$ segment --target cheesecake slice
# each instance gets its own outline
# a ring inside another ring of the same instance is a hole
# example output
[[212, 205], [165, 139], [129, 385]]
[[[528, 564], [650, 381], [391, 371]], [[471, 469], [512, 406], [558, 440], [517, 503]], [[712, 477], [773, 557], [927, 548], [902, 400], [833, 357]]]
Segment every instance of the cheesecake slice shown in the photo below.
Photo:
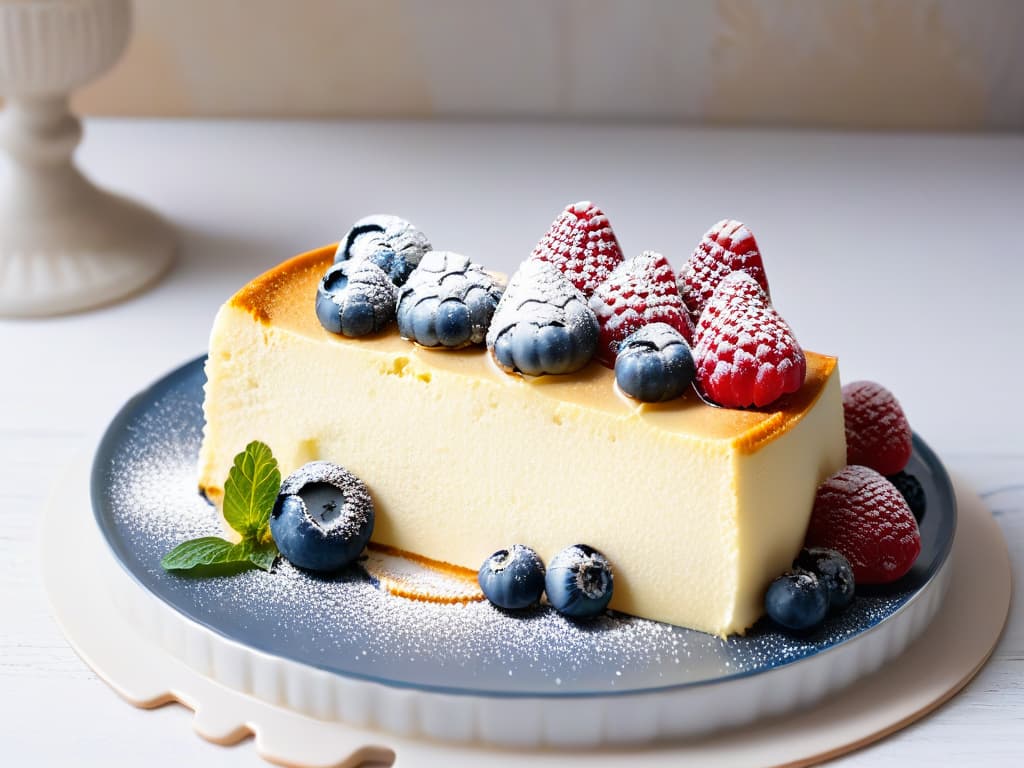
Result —
[[451, 351], [420, 348], [391, 332], [352, 340], [324, 331], [314, 313], [317, 283], [333, 260], [334, 246], [298, 256], [249, 283], [220, 309], [212, 329], [204, 407], [206, 422], [199, 463], [200, 487], [218, 504], [233, 456], [254, 438], [269, 444], [285, 475], [310, 460], [325, 459], [341, 464], [366, 482], [377, 508], [373, 542], [474, 571], [493, 551], [514, 543], [528, 544], [547, 562], [568, 544], [587, 543], [606, 554], [616, 570], [612, 609], [723, 636], [747, 630], [763, 613], [763, 595], [771, 580], [786, 570], [802, 545], [817, 485], [845, 464], [845, 436], [836, 359], [808, 352], [804, 387], [763, 410], [735, 410], [708, 406], [692, 393], [668, 403], [640, 404], [615, 391], [614, 372], [594, 362], [574, 375], [527, 378], [502, 372], [482, 347]]

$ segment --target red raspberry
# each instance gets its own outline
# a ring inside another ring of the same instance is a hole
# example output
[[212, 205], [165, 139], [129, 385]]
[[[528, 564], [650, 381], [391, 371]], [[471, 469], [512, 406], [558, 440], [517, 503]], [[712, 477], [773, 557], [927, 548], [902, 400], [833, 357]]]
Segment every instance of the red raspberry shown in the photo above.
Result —
[[846, 385], [842, 388], [845, 423], [848, 463], [868, 466], [884, 475], [894, 475], [906, 467], [912, 452], [912, 433], [902, 408], [891, 392], [879, 384], [869, 381], [857, 381]]
[[557, 266], [588, 299], [595, 290], [624, 259], [619, 244], [606, 215], [595, 205], [587, 200], [567, 206], [532, 250], [531, 258], [549, 262]]
[[691, 256], [680, 271], [679, 291], [695, 323], [723, 278], [735, 271], [744, 271], [754, 278], [766, 294], [770, 295], [768, 284], [761, 255], [754, 236], [746, 226], [734, 220], [721, 220], [706, 233]]
[[690, 345], [693, 338], [693, 327], [677, 289], [675, 275], [667, 259], [661, 254], [651, 251], [646, 251], [639, 256], [621, 263], [597, 288], [588, 304], [596, 315], [600, 326], [600, 335], [596, 359], [609, 367], [614, 367], [618, 349], [623, 340], [641, 327], [657, 322], [666, 323], [679, 331]]
[[796, 392], [803, 384], [806, 372], [805, 356], [791, 329], [771, 305], [766, 295], [756, 281], [746, 272], [735, 272], [723, 279], [702, 313], [696, 329], [694, 356], [697, 368], [697, 380], [705, 395], [718, 404], [728, 407], [766, 406], [784, 394]]
[[818, 488], [806, 539], [807, 546], [836, 549], [848, 559], [853, 569], [856, 584], [878, 584], [891, 582], [906, 574], [917, 558], [921, 547], [920, 534], [916, 521], [905, 499], [891, 483], [873, 469], [857, 465], [851, 465], [832, 476]]

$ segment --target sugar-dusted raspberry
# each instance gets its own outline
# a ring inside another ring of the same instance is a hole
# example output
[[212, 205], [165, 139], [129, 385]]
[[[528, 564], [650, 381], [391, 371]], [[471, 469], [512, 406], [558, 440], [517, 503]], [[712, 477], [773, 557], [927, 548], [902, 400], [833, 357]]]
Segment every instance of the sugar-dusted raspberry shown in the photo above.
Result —
[[535, 246], [530, 258], [551, 263], [560, 269], [583, 295], [589, 298], [595, 290], [624, 259], [619, 244], [606, 216], [600, 208], [588, 201], [581, 201], [566, 207]]
[[892, 393], [881, 385], [871, 381], [857, 381], [845, 385], [842, 389], [847, 447], [847, 463], [869, 466], [884, 475], [893, 475], [903, 470], [909, 461], [912, 451], [912, 432], [902, 408]]
[[695, 323], [723, 279], [734, 271], [743, 271], [752, 276], [768, 296], [770, 293], [761, 255], [754, 236], [744, 224], [733, 220], [721, 220], [706, 233], [689, 259], [680, 270], [679, 281], [679, 291]]
[[807, 546], [835, 549], [845, 556], [852, 566], [857, 584], [874, 584], [887, 583], [900, 578], [909, 571], [919, 554], [921, 543], [917, 523], [905, 499], [891, 483], [873, 469], [852, 464], [832, 476], [818, 488], [806, 539]]
[[696, 328], [696, 345], [694, 349], [698, 384], [708, 398], [725, 407], [766, 406], [783, 395], [797, 391], [803, 384], [806, 373], [806, 359], [790, 328], [769, 302], [768, 298], [756, 281], [745, 272], [735, 272], [723, 280], [702, 314]]
[[597, 288], [588, 303], [595, 314], [602, 329], [596, 358], [609, 367], [614, 367], [618, 348], [624, 339], [635, 331], [651, 323], [663, 322], [680, 332], [689, 345], [693, 339], [693, 327], [678, 292], [672, 267], [664, 256], [652, 251], [645, 251], [641, 255], [620, 264]]

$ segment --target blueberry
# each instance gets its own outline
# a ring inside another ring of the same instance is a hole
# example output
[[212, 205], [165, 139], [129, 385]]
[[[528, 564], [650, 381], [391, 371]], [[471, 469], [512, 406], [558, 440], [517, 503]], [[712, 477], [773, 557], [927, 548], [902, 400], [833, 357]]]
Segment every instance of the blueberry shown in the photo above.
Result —
[[339, 244], [335, 256], [335, 262], [352, 261], [368, 261], [381, 268], [395, 285], [402, 286], [420, 262], [422, 256], [432, 248], [427, 237], [408, 221], [392, 215], [379, 214], [365, 217], [356, 222]]
[[796, 571], [782, 576], [773, 581], [765, 595], [765, 610], [771, 619], [785, 629], [800, 632], [810, 630], [821, 624], [827, 614], [829, 603], [827, 590], [815, 574], [807, 571]]
[[643, 327], [626, 338], [619, 347], [615, 365], [616, 382], [623, 393], [643, 402], [661, 402], [679, 397], [690, 387], [696, 374], [696, 368], [689, 345], [679, 331], [665, 323], [654, 323]]
[[513, 276], [496, 309], [486, 339], [488, 347], [498, 365], [508, 372], [517, 372], [529, 375], [564, 374], [579, 370], [591, 360], [597, 348], [599, 332], [597, 318], [582, 295], [558, 268], [547, 262], [528, 259]]
[[326, 461], [316, 461], [305, 465], [288, 476], [283, 482], [270, 519], [271, 534], [281, 554], [296, 566], [314, 571], [327, 572], [334, 571], [355, 560], [363, 550], [371, 535], [374, 525], [374, 506], [364, 483], [342, 467]]
[[557, 611], [572, 618], [588, 618], [598, 615], [607, 607], [613, 592], [613, 575], [611, 565], [605, 556], [590, 546], [578, 544], [566, 548], [557, 554], [550, 563], [546, 575], [545, 584], [548, 600]]
[[802, 549], [794, 563], [795, 569], [808, 571], [816, 575], [825, 588], [828, 596], [829, 610], [833, 612], [844, 610], [854, 600], [855, 584], [853, 570], [848, 560], [839, 551], [820, 547]]
[[389, 325], [395, 317], [396, 301], [396, 288], [380, 268], [371, 263], [346, 261], [335, 264], [329, 268], [320, 282], [316, 302], [316, 314], [324, 328], [330, 332], [351, 337], [357, 337], [381, 331]]
[[500, 550], [489, 557], [479, 569], [478, 580], [484, 594], [490, 602], [501, 608], [512, 610], [523, 609], [538, 602], [544, 590], [545, 582], [545, 567], [535, 551], [523, 545], [516, 544], [507, 549]]
[[457, 348], [483, 342], [501, 294], [501, 289], [485, 270], [464, 256], [449, 252], [429, 251], [399, 293], [397, 315], [399, 331], [402, 336], [423, 346], [432, 347]]
[[902, 471], [886, 478], [900, 491], [906, 501], [918, 523], [922, 522], [927, 506], [925, 492], [919, 480], [914, 475]]

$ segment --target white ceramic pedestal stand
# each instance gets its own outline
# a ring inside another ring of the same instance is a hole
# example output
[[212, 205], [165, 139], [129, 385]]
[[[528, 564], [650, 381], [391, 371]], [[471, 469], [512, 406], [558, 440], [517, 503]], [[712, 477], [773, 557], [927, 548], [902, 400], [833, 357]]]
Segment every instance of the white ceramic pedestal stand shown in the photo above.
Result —
[[517, 768], [525, 764], [539, 768], [593, 768], [629, 765], [637, 768], [792, 766], [809, 765], [866, 745], [919, 719], [960, 690], [982, 666], [996, 644], [1007, 616], [1011, 590], [1009, 556], [999, 527], [977, 497], [957, 483], [959, 522], [952, 553], [954, 578], [944, 602], [927, 630], [901, 657], [822, 703], [800, 712], [692, 741], [630, 749], [606, 749], [577, 752], [505, 750], [443, 744], [315, 719], [238, 692], [200, 674], [136, 631], [137, 616], [124, 615], [115, 605], [100, 574], [112, 556], [93, 519], [89, 505], [87, 462], [82, 461], [57, 478], [54, 495], [43, 516], [41, 566], [53, 612], [72, 645], [89, 665], [122, 696], [139, 707], [156, 707], [176, 700], [195, 711], [194, 730], [211, 741], [229, 745], [254, 734], [257, 751], [268, 761], [287, 766], [357, 766], [368, 762], [413, 766]]
[[131, 0], [22, 0], [0, 3], [0, 90], [7, 102], [0, 120], [0, 142], [11, 160], [0, 191], [0, 316], [39, 316], [65, 313], [105, 304], [135, 292], [155, 280], [167, 269], [174, 255], [175, 238], [171, 228], [156, 215], [136, 204], [97, 188], [72, 164], [72, 154], [81, 138], [81, 124], [68, 110], [69, 91], [91, 80], [113, 65], [128, 41], [131, 25]]

